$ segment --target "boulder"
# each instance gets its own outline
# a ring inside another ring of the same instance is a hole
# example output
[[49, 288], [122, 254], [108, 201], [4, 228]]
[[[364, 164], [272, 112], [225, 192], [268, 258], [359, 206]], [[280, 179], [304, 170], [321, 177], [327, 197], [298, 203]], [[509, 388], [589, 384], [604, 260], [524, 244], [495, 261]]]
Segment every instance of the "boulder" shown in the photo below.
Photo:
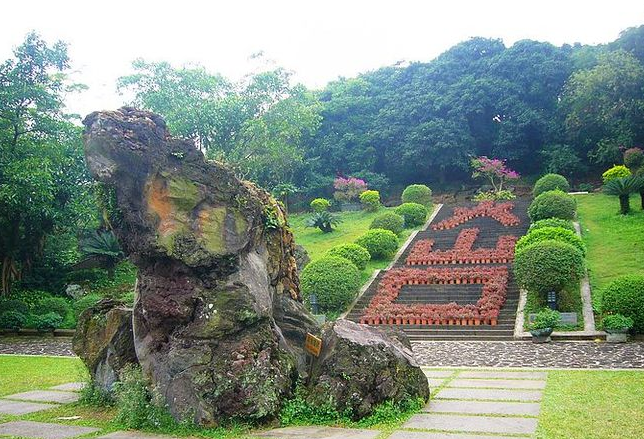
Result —
[[331, 400], [339, 413], [351, 413], [355, 420], [370, 415], [376, 406], [388, 400], [398, 403], [416, 398], [429, 399], [429, 388], [427, 378], [416, 363], [408, 340], [405, 334], [397, 330], [385, 330], [340, 319], [326, 326], [322, 336], [323, 340], [322, 352], [313, 365], [307, 394], [310, 404], [319, 404]]
[[87, 309], [80, 315], [75, 335], [73, 339], [73, 350], [81, 359], [87, 367], [94, 383], [105, 391], [111, 391], [113, 384], [119, 380], [121, 370], [129, 364], [138, 364], [135, 351], [132, 327], [132, 309], [125, 307], [123, 303], [108, 299], [103, 299], [93, 306]]
[[152, 113], [129, 108], [116, 111], [95, 112], [86, 117], [84, 135], [86, 159], [91, 174], [113, 190], [120, 216], [115, 223], [115, 232], [125, 252], [138, 268], [138, 274], [133, 319], [135, 349], [144, 372], [165, 399], [172, 414], [178, 419], [192, 418], [201, 425], [213, 425], [226, 418], [267, 419], [277, 415], [283, 399], [289, 396], [298, 377], [306, 376], [304, 341], [307, 332], [319, 333], [319, 328], [302, 303], [294, 253], [293, 236], [287, 227], [284, 210], [269, 194], [248, 182], [239, 180], [228, 168], [217, 162], [207, 161], [191, 141], [172, 138], [162, 118]]
[[298, 274], [301, 274], [301, 272], [304, 268], [310, 261], [310, 257], [306, 249], [301, 245], [295, 245], [295, 256]]

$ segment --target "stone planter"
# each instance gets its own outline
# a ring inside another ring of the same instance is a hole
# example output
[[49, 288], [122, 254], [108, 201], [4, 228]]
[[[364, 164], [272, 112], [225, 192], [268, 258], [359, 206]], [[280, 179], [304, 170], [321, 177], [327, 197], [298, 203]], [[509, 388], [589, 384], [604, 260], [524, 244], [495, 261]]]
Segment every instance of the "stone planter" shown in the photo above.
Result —
[[344, 212], [349, 211], [358, 211], [362, 210], [362, 206], [360, 203], [352, 202], [342, 202], [344, 203], [340, 203], [340, 211]]
[[535, 343], [547, 343], [551, 341], [551, 337], [550, 337], [553, 331], [553, 328], [544, 328], [546, 329], [531, 330], [530, 332], [532, 336], [532, 342]]
[[618, 330], [612, 329], [614, 330], [606, 330], [607, 335], [605, 340], [610, 343], [625, 343], [628, 339], [628, 329], [624, 329]]

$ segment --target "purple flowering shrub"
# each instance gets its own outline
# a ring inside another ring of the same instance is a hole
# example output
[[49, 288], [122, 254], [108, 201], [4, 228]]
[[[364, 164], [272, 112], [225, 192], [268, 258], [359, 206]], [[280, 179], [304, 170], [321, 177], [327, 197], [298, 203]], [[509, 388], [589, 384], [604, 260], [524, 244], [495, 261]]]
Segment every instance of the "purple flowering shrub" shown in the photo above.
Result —
[[504, 188], [504, 184], [511, 180], [516, 180], [520, 178], [519, 173], [507, 167], [504, 160], [483, 156], [472, 159], [471, 164], [474, 170], [472, 177], [479, 178], [487, 180], [492, 187], [492, 191], [480, 194], [486, 196], [482, 199], [510, 199], [515, 197], [511, 192]]
[[335, 199], [341, 202], [349, 202], [357, 199], [361, 193], [367, 190], [367, 183], [363, 180], [358, 178], [350, 177], [349, 178], [337, 177], [334, 181], [334, 187], [335, 191], [333, 195]]

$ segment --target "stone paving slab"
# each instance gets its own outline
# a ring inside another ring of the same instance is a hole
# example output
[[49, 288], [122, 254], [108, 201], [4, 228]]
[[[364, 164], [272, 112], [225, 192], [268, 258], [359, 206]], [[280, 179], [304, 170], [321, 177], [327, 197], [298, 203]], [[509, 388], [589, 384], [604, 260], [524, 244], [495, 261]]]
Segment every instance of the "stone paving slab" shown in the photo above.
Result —
[[276, 429], [261, 433], [255, 434], [253, 436], [261, 437], [285, 439], [374, 439], [380, 434], [380, 430], [353, 429], [349, 429], [315, 426], [306, 426], [302, 427], [289, 427]]
[[486, 436], [463, 434], [459, 434], [440, 432], [423, 432], [401, 431], [396, 431], [387, 439], [519, 439], [515, 436], [510, 436], [484, 435]]
[[47, 423], [28, 421], [14, 421], [9, 423], [0, 424], [0, 435], [5, 435], [22, 437], [27, 438], [50, 439], [63, 439], [70, 438], [95, 432], [99, 430], [98, 428], [84, 427]]
[[0, 399], [0, 414], [13, 415], [20, 415], [32, 413], [53, 408], [58, 406], [53, 404], [48, 404], [29, 402], [19, 401], [15, 401]]
[[173, 436], [162, 435], [158, 435], [136, 431], [118, 431], [106, 435], [100, 436], [95, 439], [177, 439]]
[[2, 398], [21, 400], [42, 402], [67, 403], [76, 402], [79, 398], [79, 394], [75, 392], [52, 391], [48, 390], [34, 390], [5, 396]]
[[453, 370], [441, 370], [423, 369], [424, 374], [429, 378], [442, 378], [451, 377], [457, 371]]
[[430, 378], [429, 377], [428, 382], [430, 389], [436, 388], [443, 384], [446, 381], [443, 379], [438, 379]]
[[540, 401], [542, 397], [542, 392], [538, 390], [518, 390], [496, 389], [475, 389], [453, 388], [442, 388], [435, 396], [435, 398], [468, 399], [491, 400], [526, 401]]
[[526, 372], [504, 371], [479, 371], [471, 370], [461, 372], [458, 376], [458, 378], [494, 379], [534, 379], [545, 380], [547, 377], [547, 372]]
[[69, 391], [76, 392], [81, 391], [85, 384], [86, 383], [80, 382], [71, 382], [69, 383], [62, 384], [55, 386], [51, 387], [50, 390]]
[[540, 403], [514, 402], [480, 401], [444, 400], [432, 400], [423, 408], [423, 412], [442, 413], [480, 414], [497, 415], [538, 416], [540, 411]]
[[537, 418], [498, 417], [476, 416], [468, 416], [433, 414], [417, 414], [404, 424], [404, 428], [429, 429], [465, 432], [488, 433], [515, 434], [531, 434], [536, 431], [537, 423]]
[[459, 387], [482, 388], [518, 389], [545, 389], [546, 381], [532, 380], [507, 380], [497, 379], [499, 380], [491, 379], [490, 380], [484, 379], [455, 379], [449, 383], [448, 387]]

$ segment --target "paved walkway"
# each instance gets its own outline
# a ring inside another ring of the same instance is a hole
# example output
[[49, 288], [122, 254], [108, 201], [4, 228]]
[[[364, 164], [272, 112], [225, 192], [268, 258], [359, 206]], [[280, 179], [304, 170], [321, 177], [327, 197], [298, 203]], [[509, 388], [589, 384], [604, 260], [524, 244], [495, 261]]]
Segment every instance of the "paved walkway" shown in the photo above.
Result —
[[434, 342], [413, 342], [412, 345], [418, 361], [422, 366], [439, 367], [516, 367], [539, 368], [595, 368], [599, 369], [622, 368], [644, 368], [644, 342], [635, 342], [619, 344], [600, 342], [556, 342], [545, 344], [535, 344], [530, 342], [514, 341], [483, 342], [479, 341], [458, 341], [444, 342], [436, 341]]
[[0, 354], [40, 355], [69, 356], [74, 356], [72, 349], [72, 339], [68, 337], [55, 337], [51, 336], [47, 337], [15, 336], [7, 337], [3, 335], [0, 339]]

